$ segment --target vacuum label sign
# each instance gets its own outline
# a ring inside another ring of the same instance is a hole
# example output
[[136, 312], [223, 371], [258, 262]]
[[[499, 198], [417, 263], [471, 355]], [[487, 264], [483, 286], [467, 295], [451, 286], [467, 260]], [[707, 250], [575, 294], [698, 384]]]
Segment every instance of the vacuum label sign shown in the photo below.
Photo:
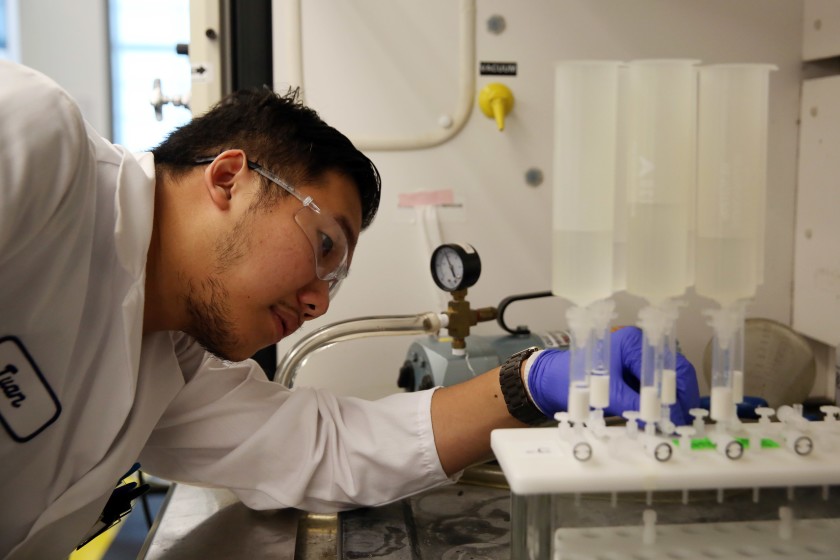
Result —
[[496, 62], [488, 61], [486, 62], [480, 62], [480, 75], [498, 75], [517, 76], [517, 62]]

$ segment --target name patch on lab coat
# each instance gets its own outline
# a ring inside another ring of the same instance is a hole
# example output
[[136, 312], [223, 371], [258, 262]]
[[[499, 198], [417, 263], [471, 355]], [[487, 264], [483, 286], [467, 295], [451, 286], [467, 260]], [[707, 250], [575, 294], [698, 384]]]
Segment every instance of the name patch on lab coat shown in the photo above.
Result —
[[26, 442], [35, 437], [56, 420], [61, 412], [60, 403], [32, 357], [18, 338], [13, 336], [0, 337], [0, 422], [12, 438], [18, 442]]

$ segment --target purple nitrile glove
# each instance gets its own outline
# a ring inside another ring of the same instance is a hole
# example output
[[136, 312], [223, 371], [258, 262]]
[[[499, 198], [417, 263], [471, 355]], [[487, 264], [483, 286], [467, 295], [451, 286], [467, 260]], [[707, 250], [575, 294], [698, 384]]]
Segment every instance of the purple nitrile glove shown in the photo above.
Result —
[[[610, 340], [610, 404], [605, 410], [606, 415], [620, 416], [625, 410], [639, 410], [643, 333], [638, 327], [623, 327], [611, 333]], [[546, 350], [536, 357], [528, 374], [528, 388], [535, 403], [550, 418], [554, 413], [568, 409], [569, 372], [569, 352], [561, 350]], [[671, 407], [671, 419], [675, 425], [689, 424], [692, 420], [688, 409], [699, 407], [699, 389], [694, 366], [679, 352], [676, 357], [677, 403]]]

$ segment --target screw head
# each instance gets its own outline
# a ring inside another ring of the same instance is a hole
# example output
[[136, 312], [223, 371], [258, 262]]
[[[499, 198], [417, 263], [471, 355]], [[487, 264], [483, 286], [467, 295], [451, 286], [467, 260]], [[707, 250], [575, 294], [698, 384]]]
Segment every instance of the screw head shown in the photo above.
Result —
[[793, 448], [794, 452], [798, 455], [803, 456], [809, 455], [813, 450], [813, 442], [811, 438], [807, 436], [801, 436], [796, 439], [794, 443]]
[[528, 185], [534, 187], [540, 186], [544, 180], [544, 176], [542, 170], [538, 168], [529, 168], [525, 174], [525, 180]]
[[489, 17], [487, 21], [487, 29], [490, 33], [498, 35], [504, 32], [506, 28], [506, 21], [504, 17], [500, 15], [496, 14]]
[[670, 444], [666, 443], [660, 443], [655, 447], [654, 452], [654, 456], [657, 461], [662, 462], [667, 462], [672, 456], [673, 450]]
[[731, 460], [735, 460], [739, 459], [743, 456], [744, 450], [744, 445], [737, 441], [730, 441], [725, 448], [725, 454], [727, 458]]
[[592, 448], [588, 443], [582, 442], [577, 444], [573, 448], [573, 455], [575, 459], [581, 462], [585, 462], [589, 460], [592, 456]]

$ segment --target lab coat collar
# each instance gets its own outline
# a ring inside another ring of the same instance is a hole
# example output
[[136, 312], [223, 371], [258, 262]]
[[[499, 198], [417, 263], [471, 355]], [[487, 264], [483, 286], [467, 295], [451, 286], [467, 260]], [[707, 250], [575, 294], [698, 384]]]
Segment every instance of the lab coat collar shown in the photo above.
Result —
[[146, 257], [152, 233], [154, 209], [155, 179], [154, 159], [152, 153], [144, 153], [133, 155], [124, 152], [118, 174], [116, 200], [116, 220], [114, 233], [117, 256], [122, 266], [134, 277], [145, 276]]
[[122, 147], [116, 146], [117, 149], [124, 151], [118, 174], [116, 198], [114, 240], [118, 260], [135, 280], [125, 296], [122, 306], [126, 349], [132, 372], [136, 375], [139, 369], [145, 297], [145, 269], [153, 226], [154, 212], [155, 176], [153, 155], [149, 153], [130, 155]]

